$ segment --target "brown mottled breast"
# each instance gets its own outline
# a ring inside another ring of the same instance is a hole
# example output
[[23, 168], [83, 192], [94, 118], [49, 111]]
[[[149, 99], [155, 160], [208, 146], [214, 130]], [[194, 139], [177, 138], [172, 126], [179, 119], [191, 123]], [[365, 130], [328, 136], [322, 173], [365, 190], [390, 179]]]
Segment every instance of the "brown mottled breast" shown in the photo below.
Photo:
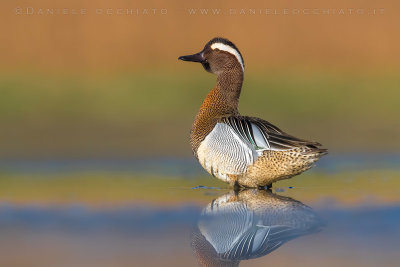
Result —
[[227, 92], [220, 90], [220, 86], [217, 84], [209, 93], [203, 102], [198, 113], [197, 114], [191, 130], [190, 141], [193, 152], [197, 158], [197, 150], [201, 143], [206, 137], [213, 129], [221, 117], [228, 115], [238, 115], [237, 106], [237, 101], [228, 102], [229, 96], [227, 96]]

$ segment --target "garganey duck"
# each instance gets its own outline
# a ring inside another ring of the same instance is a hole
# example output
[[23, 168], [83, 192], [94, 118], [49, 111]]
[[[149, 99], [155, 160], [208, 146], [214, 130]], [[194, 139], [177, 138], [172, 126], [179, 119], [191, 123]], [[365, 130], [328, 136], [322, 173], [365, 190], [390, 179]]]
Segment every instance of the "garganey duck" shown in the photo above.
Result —
[[269, 187], [276, 181], [289, 178], [311, 168], [316, 161], [323, 155], [327, 153], [326, 149], [319, 148], [320, 143], [301, 139], [289, 135], [267, 121], [259, 118], [239, 115], [238, 106], [244, 75], [244, 63], [242, 55], [236, 46], [228, 40], [223, 38], [214, 38], [207, 43], [202, 51], [196, 54], [178, 57], [181, 60], [201, 63], [205, 70], [218, 75], [216, 84], [206, 97], [196, 117], [191, 130], [190, 142], [195, 155], [204, 169], [214, 176], [236, 187]]

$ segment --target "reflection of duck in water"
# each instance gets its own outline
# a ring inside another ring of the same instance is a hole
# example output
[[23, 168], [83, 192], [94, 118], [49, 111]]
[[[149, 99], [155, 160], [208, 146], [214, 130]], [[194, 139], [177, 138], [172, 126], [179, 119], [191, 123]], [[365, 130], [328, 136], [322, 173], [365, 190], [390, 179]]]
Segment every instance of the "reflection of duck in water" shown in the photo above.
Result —
[[238, 266], [241, 260], [257, 258], [267, 255], [289, 240], [308, 234], [317, 232], [322, 225], [322, 221], [312, 209], [300, 202], [287, 197], [276, 195], [269, 191], [252, 189], [248, 189], [237, 193], [233, 191], [211, 202], [203, 211], [198, 223], [198, 230], [192, 234], [192, 247], [201, 266]]

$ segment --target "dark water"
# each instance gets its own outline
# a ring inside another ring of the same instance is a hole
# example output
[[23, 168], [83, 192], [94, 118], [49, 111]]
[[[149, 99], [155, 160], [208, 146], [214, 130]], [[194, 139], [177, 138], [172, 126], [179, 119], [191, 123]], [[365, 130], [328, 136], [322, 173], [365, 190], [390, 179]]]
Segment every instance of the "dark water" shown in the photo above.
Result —
[[[335, 183], [344, 183], [344, 187], [318, 186], [319, 195], [334, 195], [336, 199], [318, 199], [310, 197], [316, 189], [309, 186], [275, 186], [272, 191], [260, 190], [245, 190], [237, 192], [213, 186], [205, 186], [180, 189], [166, 187], [156, 192], [149, 188], [139, 188], [150, 195], [163, 194], [168, 196], [161, 201], [140, 201], [128, 199], [124, 205], [90, 206], [84, 199], [60, 205], [51, 202], [45, 203], [11, 201], [0, 193], [0, 266], [211, 266], [400, 266], [400, 193], [389, 197], [386, 188], [393, 194], [396, 190], [397, 181], [400, 177], [396, 158], [384, 157], [380, 160], [355, 157], [353, 161], [334, 157], [324, 162], [313, 172], [336, 173]], [[40, 163], [15, 161], [2, 168], [8, 171], [20, 169], [21, 173], [44, 172], [63, 173], [77, 169], [116, 168], [130, 168], [128, 163], [117, 161], [106, 164], [96, 161], [91, 163], [67, 161]], [[169, 176], [182, 172], [190, 176], [198, 172], [197, 168], [191, 168], [191, 161], [163, 160], [153, 169], [160, 173], [167, 170]], [[360, 179], [382, 185], [378, 191], [373, 187], [359, 187], [363, 183], [352, 181], [346, 173], [350, 170], [353, 175], [358, 173], [361, 168], [363, 172]], [[149, 162], [143, 161], [142, 170], [151, 170], [145, 167]], [[200, 196], [188, 199], [179, 195]], [[387, 179], [388, 172], [395, 178]], [[169, 203], [169, 198], [178, 200]], [[371, 167], [365, 171], [365, 164]], [[8, 191], [17, 190], [10, 187]]]

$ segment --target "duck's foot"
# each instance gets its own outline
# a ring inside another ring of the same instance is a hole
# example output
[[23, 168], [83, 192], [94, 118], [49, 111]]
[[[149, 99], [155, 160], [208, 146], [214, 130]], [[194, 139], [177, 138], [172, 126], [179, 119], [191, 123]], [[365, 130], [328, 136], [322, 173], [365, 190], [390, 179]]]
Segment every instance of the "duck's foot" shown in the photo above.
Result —
[[237, 192], [241, 190], [242, 188], [237, 181], [235, 182], [233, 187], [235, 192]]
[[267, 184], [269, 185], [262, 186], [258, 186], [258, 189], [261, 190], [271, 190], [272, 188], [272, 184]]

